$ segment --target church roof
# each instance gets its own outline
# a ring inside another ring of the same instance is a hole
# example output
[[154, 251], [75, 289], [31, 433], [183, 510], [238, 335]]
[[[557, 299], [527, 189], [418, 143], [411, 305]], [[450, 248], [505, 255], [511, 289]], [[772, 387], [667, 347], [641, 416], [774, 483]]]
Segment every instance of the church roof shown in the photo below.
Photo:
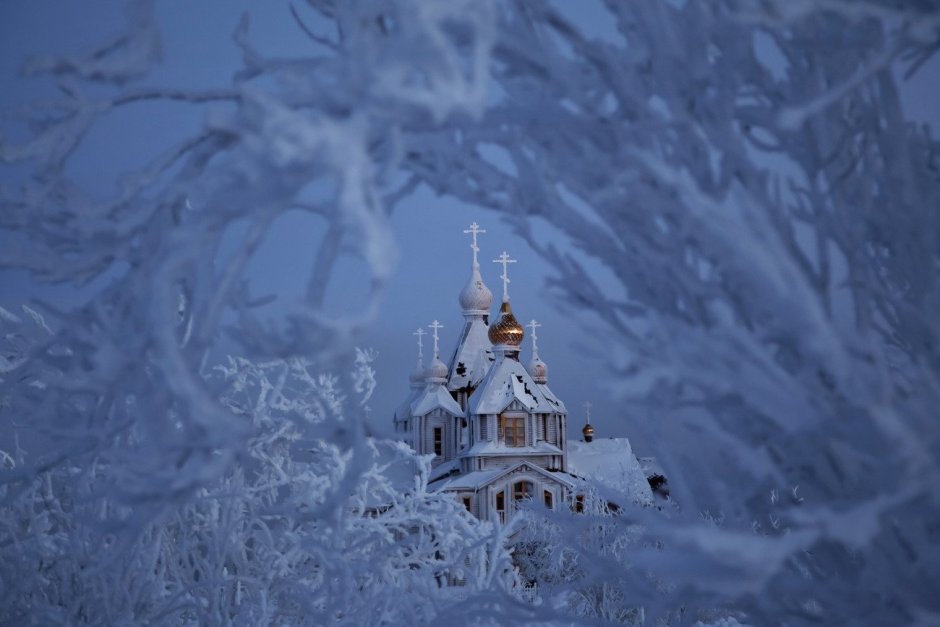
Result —
[[567, 410], [564, 404], [550, 389], [546, 383], [537, 383], [536, 385], [538, 389], [545, 398], [548, 403], [554, 407], [553, 411], [559, 413], [567, 413]]
[[440, 485], [433, 485], [433, 489], [446, 491], [480, 489], [509, 474], [521, 469], [529, 471], [572, 488], [577, 484], [578, 479], [564, 472], [554, 472], [546, 470], [528, 461], [522, 461], [508, 467], [476, 471], [441, 480]]
[[588, 443], [572, 440], [568, 440], [568, 467], [570, 472], [613, 490], [627, 494], [634, 500], [643, 503], [651, 503], [653, 499], [652, 492], [641, 464], [634, 454], [628, 438], [604, 438]]
[[529, 454], [558, 455], [564, 452], [556, 446], [544, 441], [538, 441], [532, 446], [513, 447], [508, 446], [501, 442], [487, 441], [482, 441], [476, 443], [471, 447], [461, 454], [463, 455], [512, 456], [516, 455]]
[[423, 416], [438, 408], [442, 409], [455, 416], [462, 416], [464, 412], [446, 389], [439, 383], [429, 383], [416, 397], [411, 406], [411, 416]]
[[483, 379], [495, 358], [492, 351], [492, 346], [487, 334], [487, 327], [483, 321], [482, 317], [474, 316], [467, 319], [464, 329], [453, 356], [449, 363], [448, 390], [455, 390], [470, 387], [476, 388]]
[[[529, 411], [535, 413], [549, 413], [564, 411], [564, 405], [559, 409], [557, 404], [548, 400], [539, 385], [535, 384], [530, 375], [520, 362], [510, 357], [503, 357], [491, 366], [481, 385], [470, 398], [469, 407], [470, 414], [496, 414], [502, 411], [516, 399]], [[552, 395], [555, 402], [559, 400]]]
[[417, 389], [411, 389], [406, 399], [399, 405], [394, 414], [394, 422], [403, 422], [408, 420], [411, 416], [411, 407], [418, 395], [420, 394], [421, 390]]

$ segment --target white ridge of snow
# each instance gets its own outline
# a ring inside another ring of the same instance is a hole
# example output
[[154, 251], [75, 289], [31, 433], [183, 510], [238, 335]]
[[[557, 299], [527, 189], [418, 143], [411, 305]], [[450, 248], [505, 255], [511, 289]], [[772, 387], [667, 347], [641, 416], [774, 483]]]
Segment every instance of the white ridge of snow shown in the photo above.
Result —
[[522, 364], [514, 359], [504, 357], [497, 361], [491, 368], [480, 387], [470, 398], [469, 407], [471, 414], [498, 414], [516, 399], [531, 412], [538, 413], [551, 413], [565, 411], [563, 405], [559, 408], [557, 398], [552, 397], [555, 402], [550, 402]]
[[447, 390], [440, 383], [429, 383], [425, 388], [416, 398], [412, 403], [411, 408], [411, 416], [424, 416], [435, 409], [440, 408], [454, 416], [463, 416], [463, 411]]
[[639, 503], [648, 504], [653, 503], [653, 495], [645, 474], [632, 449], [628, 438], [602, 438], [589, 443], [576, 440], [568, 440], [568, 469], [571, 473], [596, 482], [610, 489], [625, 493]]

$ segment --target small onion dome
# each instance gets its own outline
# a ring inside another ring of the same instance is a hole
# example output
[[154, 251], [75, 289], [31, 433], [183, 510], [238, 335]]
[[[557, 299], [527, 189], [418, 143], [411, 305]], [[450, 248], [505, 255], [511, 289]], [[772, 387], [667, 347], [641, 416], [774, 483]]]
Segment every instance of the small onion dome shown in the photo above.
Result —
[[536, 355], [534, 355], [528, 366], [528, 371], [535, 383], [543, 384], [547, 382], [547, 365]]
[[523, 340], [524, 334], [524, 330], [514, 316], [508, 301], [504, 301], [501, 306], [498, 319], [489, 327], [488, 336], [493, 345], [499, 345], [520, 346]]
[[446, 366], [439, 358], [435, 357], [432, 361], [427, 371], [426, 376], [428, 381], [446, 381], [448, 370]]
[[424, 381], [427, 376], [427, 372], [419, 363], [411, 373], [409, 378], [412, 387], [420, 387], [423, 385]]
[[589, 423], [583, 427], [582, 432], [585, 442], [589, 442], [593, 439], [594, 433], [594, 427]]
[[493, 299], [493, 294], [483, 282], [480, 272], [479, 266], [475, 265], [472, 270], [471, 276], [467, 284], [461, 292], [459, 296], [459, 304], [464, 311], [472, 311], [489, 312]]

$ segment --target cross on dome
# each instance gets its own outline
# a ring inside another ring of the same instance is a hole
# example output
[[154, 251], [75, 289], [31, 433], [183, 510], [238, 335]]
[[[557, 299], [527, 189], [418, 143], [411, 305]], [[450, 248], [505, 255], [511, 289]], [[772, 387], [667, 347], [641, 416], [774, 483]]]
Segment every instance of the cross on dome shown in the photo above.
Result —
[[443, 325], [439, 323], [436, 319], [428, 326], [433, 329], [432, 335], [434, 342], [434, 358], [439, 360], [439, 329], [443, 328]]
[[412, 334], [417, 337], [418, 353], [418, 357], [419, 365], [423, 360], [423, 336], [428, 333], [422, 329], [424, 328], [419, 328]]
[[476, 222], [473, 222], [468, 229], [464, 230], [463, 233], [471, 235], [471, 248], [473, 252], [473, 267], [479, 267], [478, 256], [477, 256], [480, 249], [477, 244], [477, 234], [486, 233], [486, 231], [480, 228]]
[[592, 404], [590, 401], [586, 401], [583, 406], [584, 406], [586, 413], [586, 423], [590, 425], [590, 415]]
[[543, 325], [535, 320], [533, 318], [526, 326], [530, 328], [532, 337], [533, 347], [533, 356], [536, 357], [538, 353], [537, 346], [537, 338], [536, 329]]
[[518, 261], [510, 258], [506, 251], [503, 251], [498, 259], [493, 260], [494, 263], [499, 263], [503, 265], [503, 272], [501, 276], [503, 283], [503, 302], [508, 302], [509, 300], [508, 288], [510, 281], [508, 274], [508, 264], [517, 262]]

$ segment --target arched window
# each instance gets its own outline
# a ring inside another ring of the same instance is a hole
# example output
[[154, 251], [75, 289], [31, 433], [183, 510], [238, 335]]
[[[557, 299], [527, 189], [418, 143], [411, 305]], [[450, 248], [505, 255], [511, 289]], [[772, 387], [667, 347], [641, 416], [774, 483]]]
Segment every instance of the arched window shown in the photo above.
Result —
[[534, 489], [532, 482], [526, 481], [519, 481], [513, 485], [513, 499], [517, 501], [531, 497], [533, 493]]

